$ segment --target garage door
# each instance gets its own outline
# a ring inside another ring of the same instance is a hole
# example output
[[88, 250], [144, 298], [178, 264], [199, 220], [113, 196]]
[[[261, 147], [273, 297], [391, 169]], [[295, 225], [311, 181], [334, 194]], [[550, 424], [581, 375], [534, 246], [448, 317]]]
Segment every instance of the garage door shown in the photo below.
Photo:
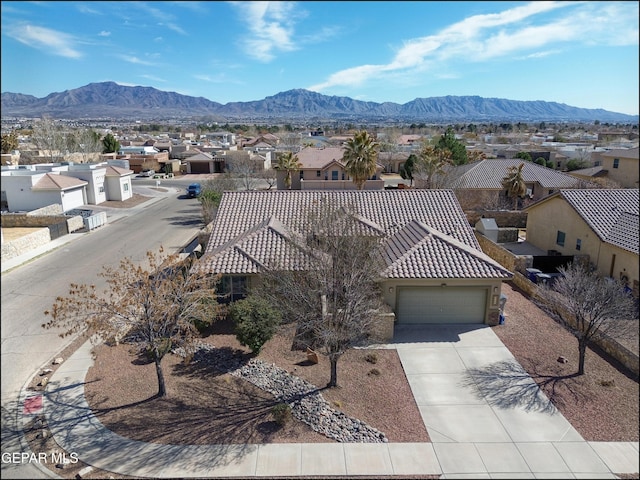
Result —
[[487, 290], [480, 288], [458, 287], [398, 287], [397, 312], [398, 323], [429, 323], [433, 324], [442, 323], [484, 323]]
[[190, 162], [190, 172], [193, 174], [205, 174], [211, 173], [210, 170], [210, 163], [208, 162], [201, 162], [193, 161], [195, 162]]

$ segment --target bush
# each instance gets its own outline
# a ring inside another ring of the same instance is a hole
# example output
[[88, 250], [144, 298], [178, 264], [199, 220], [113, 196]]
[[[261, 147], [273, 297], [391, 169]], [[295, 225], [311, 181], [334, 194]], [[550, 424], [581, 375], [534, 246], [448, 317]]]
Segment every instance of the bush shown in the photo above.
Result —
[[378, 360], [378, 357], [376, 353], [369, 353], [365, 356], [365, 360], [369, 363], [374, 364], [376, 364]]
[[259, 297], [251, 295], [244, 299], [233, 303], [229, 309], [229, 313], [235, 325], [236, 337], [241, 344], [250, 348], [253, 353], [258, 353], [266, 342], [271, 339], [276, 332], [281, 322], [281, 316], [279, 311], [277, 310], [265, 300]]
[[292, 415], [291, 412], [291, 407], [286, 403], [280, 403], [271, 408], [271, 413], [275, 421], [278, 425], [283, 426], [290, 420]]

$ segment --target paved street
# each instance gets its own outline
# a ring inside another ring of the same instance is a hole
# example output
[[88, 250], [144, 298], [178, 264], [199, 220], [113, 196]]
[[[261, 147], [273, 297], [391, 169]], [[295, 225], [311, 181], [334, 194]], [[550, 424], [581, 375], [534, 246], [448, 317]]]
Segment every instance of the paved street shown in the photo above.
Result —
[[[41, 329], [41, 324], [47, 319], [42, 312], [51, 307], [56, 296], [66, 294], [70, 282], [93, 283], [100, 289], [106, 284], [98, 275], [104, 265], [117, 265], [122, 257], [129, 256], [135, 261], [143, 261], [147, 250], [157, 249], [161, 244], [169, 251], [178, 251], [193, 239], [202, 225], [199, 203], [194, 199], [182, 199], [183, 188], [168, 188], [164, 194], [134, 181], [134, 192], [154, 196], [151, 200], [129, 211], [108, 209], [108, 224], [91, 232], [70, 234], [52, 243], [49, 247], [58, 246], [54, 251], [43, 250], [42, 255], [16, 268], [6, 270], [18, 261], [3, 262], [1, 305], [2, 339], [1, 357], [2, 437], [2, 453], [24, 452], [17, 427], [18, 396], [22, 388], [38, 370], [63, 349], [72, 340], [59, 338], [58, 332]], [[2, 478], [40, 478], [43, 474], [28, 465], [16, 466], [2, 462]]]

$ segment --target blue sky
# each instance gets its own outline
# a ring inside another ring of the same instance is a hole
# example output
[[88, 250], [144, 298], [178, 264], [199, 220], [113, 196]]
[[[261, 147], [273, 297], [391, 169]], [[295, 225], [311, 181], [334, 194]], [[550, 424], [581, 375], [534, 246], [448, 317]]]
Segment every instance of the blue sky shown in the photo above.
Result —
[[637, 115], [639, 108], [639, 2], [412, 2], [392, 1], [358, 2], [170, 2], [49, 2], [10, 1], [1, 3], [1, 91], [43, 96], [96, 82], [113, 81], [123, 85], [142, 85], [225, 103], [258, 100], [283, 91], [300, 88], [367, 101], [405, 103], [414, 99], [450, 95], [476, 95], [489, 98], [554, 101], [577, 107], [596, 108]]

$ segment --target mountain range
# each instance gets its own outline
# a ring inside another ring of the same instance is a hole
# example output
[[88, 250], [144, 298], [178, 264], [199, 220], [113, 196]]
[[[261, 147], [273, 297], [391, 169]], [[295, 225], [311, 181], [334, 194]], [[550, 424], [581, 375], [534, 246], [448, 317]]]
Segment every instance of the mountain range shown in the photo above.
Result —
[[288, 121], [405, 122], [444, 123], [449, 122], [482, 122], [523, 121], [588, 122], [637, 123], [639, 117], [600, 109], [578, 108], [555, 102], [537, 101], [522, 101], [474, 96], [450, 96], [418, 98], [404, 104], [389, 102], [379, 103], [355, 100], [349, 97], [329, 96], [302, 89], [289, 90], [256, 101], [220, 103], [203, 98], [163, 91], [150, 87], [120, 85], [114, 82], [101, 82], [58, 93], [52, 93], [43, 98], [17, 93], [5, 92], [1, 94], [1, 117], [26, 117], [33, 118], [47, 115], [53, 118], [76, 119], [130, 119], [143, 120], [179, 118], [204, 119], [221, 122], [236, 121]]

